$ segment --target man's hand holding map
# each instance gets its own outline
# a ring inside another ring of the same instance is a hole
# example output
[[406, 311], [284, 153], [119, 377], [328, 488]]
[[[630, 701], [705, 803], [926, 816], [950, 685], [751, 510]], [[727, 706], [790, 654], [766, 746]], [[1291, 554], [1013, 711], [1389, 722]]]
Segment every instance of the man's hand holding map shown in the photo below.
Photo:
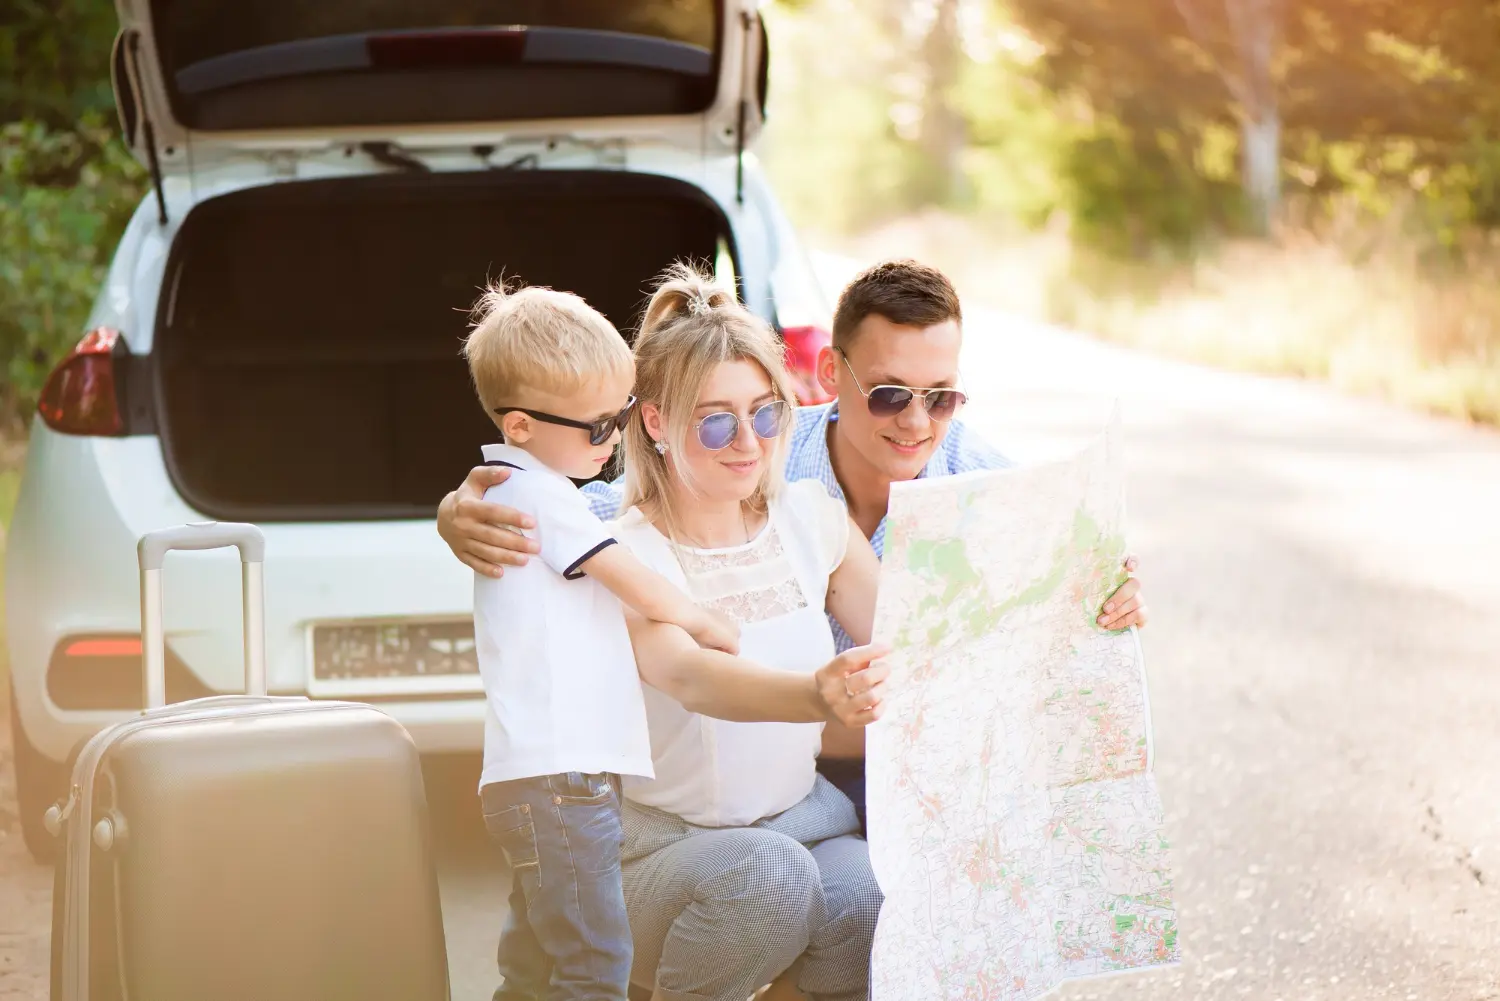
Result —
[[868, 730], [867, 769], [871, 861], [885, 896], [872, 959], [873, 1001], [1018, 1001], [1042, 995], [1067, 979], [1177, 962], [1177, 927], [1160, 800], [1151, 770], [1151, 728], [1142, 656], [1134, 630], [1111, 634], [1095, 624], [1101, 602], [1120, 584], [1125, 547], [1118, 415], [1096, 443], [1067, 462], [895, 484], [892, 488], [874, 639], [891, 647], [891, 693], [884, 718]]

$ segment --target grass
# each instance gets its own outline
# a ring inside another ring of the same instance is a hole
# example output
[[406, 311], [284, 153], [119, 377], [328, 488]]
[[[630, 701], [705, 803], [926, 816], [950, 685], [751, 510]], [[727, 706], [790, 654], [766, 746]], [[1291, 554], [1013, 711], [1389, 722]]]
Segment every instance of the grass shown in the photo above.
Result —
[[902, 254], [923, 258], [948, 271], [967, 299], [1037, 317], [1135, 347], [1226, 368], [1323, 380], [1349, 392], [1387, 399], [1412, 408], [1482, 424], [1500, 426], [1500, 239], [1473, 235], [1457, 249], [1445, 248], [1396, 217], [1375, 221], [1349, 213], [1309, 225], [1284, 227], [1274, 240], [1223, 242], [1190, 259], [1119, 260], [1073, 245], [1064, 229], [1029, 234], [974, 220], [932, 215], [905, 220], [859, 238], [853, 248], [865, 254]]

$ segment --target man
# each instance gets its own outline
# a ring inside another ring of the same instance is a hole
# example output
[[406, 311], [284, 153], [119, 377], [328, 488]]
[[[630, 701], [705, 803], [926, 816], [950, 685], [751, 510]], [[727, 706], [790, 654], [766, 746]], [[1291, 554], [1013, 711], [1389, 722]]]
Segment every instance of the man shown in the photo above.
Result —
[[[920, 478], [1007, 467], [1012, 464], [956, 419], [966, 398], [960, 388], [961, 308], [955, 289], [939, 271], [911, 260], [883, 262], [860, 273], [841, 293], [834, 320], [831, 346], [820, 351], [816, 373], [822, 387], [837, 398], [829, 405], [799, 408], [787, 462], [787, 479], [816, 479], [848, 507], [854, 522], [868, 535], [877, 555], [882, 555], [890, 484]], [[438, 532], [461, 560], [480, 573], [499, 576], [505, 565], [520, 565], [538, 544], [509, 529], [535, 527], [520, 513], [482, 500], [486, 488], [507, 478], [504, 469], [478, 466], [439, 506]], [[825, 732], [819, 770], [851, 797], [864, 821], [863, 733], [829, 725]], [[1131, 556], [1124, 565], [1131, 577], [1105, 601], [1097, 620], [1107, 630], [1145, 625], [1148, 616]], [[621, 484], [590, 483], [585, 489], [597, 516], [615, 518], [621, 502]], [[841, 628], [830, 620], [840, 651], [853, 644]]]

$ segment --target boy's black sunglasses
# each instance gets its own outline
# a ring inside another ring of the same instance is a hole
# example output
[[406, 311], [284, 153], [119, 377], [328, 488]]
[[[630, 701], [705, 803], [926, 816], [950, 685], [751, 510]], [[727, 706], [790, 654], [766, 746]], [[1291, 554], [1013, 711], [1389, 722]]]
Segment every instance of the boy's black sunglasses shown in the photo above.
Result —
[[520, 412], [542, 422], [589, 431], [589, 444], [596, 446], [604, 444], [614, 433], [617, 429], [623, 431], [630, 412], [638, 400], [632, 395], [623, 408], [616, 414], [594, 422], [583, 422], [521, 407], [501, 407], [493, 408], [495, 414], [502, 416], [511, 412]]

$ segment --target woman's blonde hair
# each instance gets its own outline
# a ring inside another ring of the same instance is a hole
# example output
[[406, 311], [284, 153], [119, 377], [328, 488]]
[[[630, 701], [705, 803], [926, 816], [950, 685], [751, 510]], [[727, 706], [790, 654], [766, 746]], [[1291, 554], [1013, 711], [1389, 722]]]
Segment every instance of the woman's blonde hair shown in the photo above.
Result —
[[[703, 275], [690, 264], [676, 263], [664, 273], [650, 300], [635, 343], [636, 395], [643, 402], [659, 406], [668, 455], [659, 454], [639, 412], [625, 430], [626, 507], [638, 506], [648, 517], [664, 521], [670, 536], [676, 521], [671, 503], [672, 470], [667, 457], [683, 454], [700, 394], [718, 364], [743, 360], [753, 362], [765, 371], [773, 392], [791, 407], [796, 405], [796, 396], [784, 364], [784, 348], [771, 327], [739, 303], [733, 291]], [[752, 511], [764, 512], [784, 482], [783, 462], [793, 422], [789, 420], [781, 436], [767, 443], [767, 461], [758, 486], [746, 503]], [[679, 463], [676, 473], [690, 492], [697, 492], [689, 471]]]

